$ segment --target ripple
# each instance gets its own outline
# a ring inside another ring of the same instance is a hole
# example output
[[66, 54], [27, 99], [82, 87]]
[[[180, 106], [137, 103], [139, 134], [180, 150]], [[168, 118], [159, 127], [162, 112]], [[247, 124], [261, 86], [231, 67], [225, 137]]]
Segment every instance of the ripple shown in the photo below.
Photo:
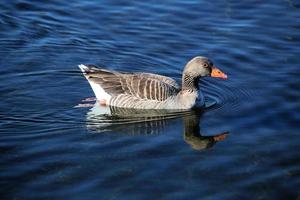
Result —
[[258, 94], [258, 92], [256, 91], [250, 90], [246, 88], [239, 87], [233, 86], [230, 82], [229, 84], [223, 83], [225, 84], [220, 84], [216, 81], [209, 80], [203, 80], [202, 82], [201, 80], [203, 87], [203, 91], [205, 94], [206, 101], [210, 102], [211, 101], [216, 102], [216, 104], [212, 107], [208, 109], [210, 110], [214, 110], [220, 113], [227, 113], [238, 112], [242, 105], [244, 101], [250, 101], [255, 98]]

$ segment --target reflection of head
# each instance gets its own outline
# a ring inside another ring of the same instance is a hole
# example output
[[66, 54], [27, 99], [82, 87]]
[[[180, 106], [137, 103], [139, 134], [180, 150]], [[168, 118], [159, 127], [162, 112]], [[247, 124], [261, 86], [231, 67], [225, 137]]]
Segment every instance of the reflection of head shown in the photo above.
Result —
[[227, 132], [219, 134], [220, 135], [214, 136], [202, 136], [200, 132], [199, 122], [200, 122], [201, 115], [202, 113], [198, 111], [194, 110], [191, 115], [188, 115], [184, 116], [184, 138], [185, 142], [189, 144], [193, 149], [197, 150], [201, 150], [210, 148], [219, 141], [225, 139], [228, 133]]
[[220, 141], [224, 140], [227, 137], [228, 133], [229, 132], [225, 132], [215, 136], [201, 136], [200, 134], [196, 135], [191, 135], [187, 133], [184, 134], [184, 139], [186, 142], [186, 143], [190, 144], [193, 149], [197, 150], [201, 150], [210, 148], [215, 144]]
[[185, 133], [184, 138], [185, 142], [189, 144], [194, 150], [200, 150], [207, 149], [211, 147], [215, 144], [215, 142], [212, 137], [204, 137], [200, 135], [196, 136], [192, 135], [188, 136], [187, 137]]

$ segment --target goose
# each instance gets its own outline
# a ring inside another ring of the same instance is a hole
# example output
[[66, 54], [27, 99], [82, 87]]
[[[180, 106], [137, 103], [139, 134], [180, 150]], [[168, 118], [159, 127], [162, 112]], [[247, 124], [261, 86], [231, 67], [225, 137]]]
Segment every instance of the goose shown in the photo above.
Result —
[[227, 75], [217, 68], [210, 59], [200, 56], [196, 56], [186, 64], [183, 70], [181, 88], [174, 79], [161, 75], [143, 72], [127, 73], [101, 69], [93, 65], [87, 65], [81, 64], [78, 66], [88, 81], [100, 105], [138, 109], [165, 109], [188, 110], [195, 106], [198, 94], [204, 103], [203, 98], [200, 92], [198, 82], [201, 77], [211, 77], [227, 79]]

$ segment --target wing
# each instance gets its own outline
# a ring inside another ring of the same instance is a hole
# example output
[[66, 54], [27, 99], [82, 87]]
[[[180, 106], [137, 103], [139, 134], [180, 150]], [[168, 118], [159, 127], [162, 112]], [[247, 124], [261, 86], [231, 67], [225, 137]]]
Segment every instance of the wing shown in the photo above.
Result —
[[151, 100], [164, 101], [169, 97], [175, 95], [179, 92], [179, 88], [175, 80], [168, 77], [149, 73], [122, 73], [116, 72], [95, 68], [94, 67], [89, 70], [85, 70], [84, 72], [87, 79], [92, 82], [100, 85], [104, 90], [106, 92], [111, 95], [116, 95], [125, 94], [134, 96], [141, 99], [147, 100]]

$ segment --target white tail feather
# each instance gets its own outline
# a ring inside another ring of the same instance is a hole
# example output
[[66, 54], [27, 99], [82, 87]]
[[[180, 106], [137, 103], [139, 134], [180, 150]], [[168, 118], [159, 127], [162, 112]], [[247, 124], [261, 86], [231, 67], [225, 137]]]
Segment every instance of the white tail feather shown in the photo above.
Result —
[[[112, 96], [107, 93], [105, 91], [101, 86], [102, 85], [97, 84], [92, 81], [90, 81], [86, 75], [85, 76], [87, 79], [95, 95], [98, 100], [104, 100], [108, 102], [109, 102], [109, 101], [111, 97]], [[89, 71], [90, 71], [89, 67], [86, 66], [82, 64], [78, 65], [78, 66], [83, 73], [85, 74]]]
[[78, 65], [78, 66], [81, 70], [84, 74], [85, 73], [90, 69], [88, 67], [82, 64]]

